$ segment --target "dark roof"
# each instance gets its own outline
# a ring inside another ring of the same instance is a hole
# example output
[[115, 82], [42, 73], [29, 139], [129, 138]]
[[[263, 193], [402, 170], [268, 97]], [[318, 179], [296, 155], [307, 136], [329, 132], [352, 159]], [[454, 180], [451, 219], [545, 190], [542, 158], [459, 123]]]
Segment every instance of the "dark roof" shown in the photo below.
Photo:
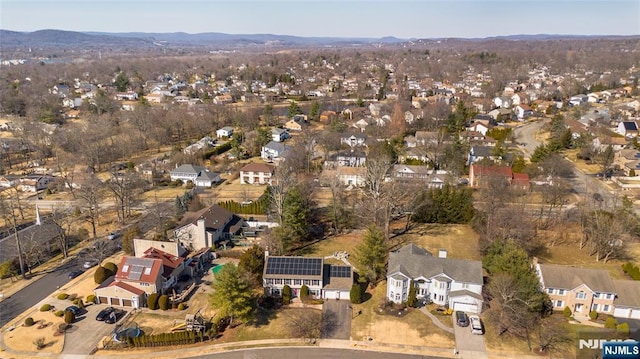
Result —
[[196, 212], [186, 212], [177, 228], [179, 228], [189, 224], [196, 224], [199, 219], [204, 219], [206, 228], [218, 229], [220, 226], [232, 221], [236, 217], [233, 213], [222, 207], [216, 204]]
[[266, 258], [264, 274], [266, 276], [305, 277], [317, 277], [322, 278], [323, 262], [323, 258], [292, 257], [284, 256], [270, 256]]
[[605, 292], [614, 293], [615, 289], [612, 281], [609, 275], [608, 271], [604, 270], [587, 268], [581, 268], [557, 265], [539, 264], [540, 272], [545, 288], [555, 288], [571, 290], [583, 284], [589, 287], [592, 291], [599, 292]]
[[615, 305], [618, 306], [631, 307], [636, 308], [640, 308], [640, 281], [628, 280], [613, 280], [613, 283], [617, 297], [616, 296]]
[[400, 272], [412, 278], [416, 278], [422, 276], [426, 278], [431, 278], [443, 274], [458, 282], [481, 284], [483, 283], [482, 272], [482, 265], [480, 261], [433, 257], [426, 249], [410, 244], [394, 252], [391, 252], [389, 256], [389, 265], [388, 274], [392, 275], [395, 273]]
[[[34, 242], [39, 245], [43, 245], [53, 240], [60, 235], [61, 228], [53, 221], [49, 220], [49, 221], [46, 220], [40, 225], [35, 224], [18, 231], [18, 237], [22, 243], [23, 251], [25, 246], [31, 246], [31, 242]], [[17, 258], [17, 249], [15, 235], [16, 234], [13, 233], [1, 239], [0, 240], [0, 262], [11, 261]]]
[[205, 170], [205, 168], [200, 166], [196, 166], [189, 164], [184, 164], [170, 171], [172, 173], [190, 173], [197, 174]]

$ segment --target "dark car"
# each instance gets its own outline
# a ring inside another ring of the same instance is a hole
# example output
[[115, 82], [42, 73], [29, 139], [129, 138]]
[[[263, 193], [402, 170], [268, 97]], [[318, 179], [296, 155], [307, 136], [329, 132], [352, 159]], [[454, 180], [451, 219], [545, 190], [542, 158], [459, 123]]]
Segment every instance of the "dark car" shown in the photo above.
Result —
[[66, 308], [65, 307], [65, 312], [68, 311], [72, 312], [76, 317], [80, 315], [81, 311], [81, 309], [79, 307], [75, 306], [70, 306]]
[[122, 318], [122, 317], [125, 313], [125, 311], [118, 309], [114, 309], [110, 315], [103, 321], [108, 324], [113, 324], [117, 322], [118, 320]]
[[458, 311], [456, 311], [456, 324], [461, 327], [465, 327], [469, 326], [469, 319], [466, 313]]
[[80, 270], [73, 270], [68, 274], [68, 278], [71, 279], [75, 278], [84, 273], [84, 271]]
[[113, 313], [115, 309], [112, 307], [107, 307], [99, 312], [95, 319], [98, 321], [104, 321]]

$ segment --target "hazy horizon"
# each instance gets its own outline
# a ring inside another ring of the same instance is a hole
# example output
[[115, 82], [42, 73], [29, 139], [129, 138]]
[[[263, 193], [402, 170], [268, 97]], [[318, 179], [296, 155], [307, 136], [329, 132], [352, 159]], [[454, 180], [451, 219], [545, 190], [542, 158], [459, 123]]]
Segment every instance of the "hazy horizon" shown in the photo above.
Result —
[[558, 1], [512, 1], [502, 0], [480, 1], [436, 0], [410, 1], [372, 0], [323, 1], [289, 0], [279, 1], [265, 0], [213, 1], [191, 0], [105, 0], [88, 2], [80, 0], [1, 0], [0, 5], [0, 22], [5, 30], [27, 32], [49, 29], [84, 32], [127, 33], [131, 32], [158, 33], [182, 32], [192, 34], [212, 32], [231, 34], [268, 34], [307, 37], [371, 38], [394, 37], [403, 39], [420, 38], [482, 38], [499, 36], [524, 35], [631, 36], [640, 34], [640, 1], [633, 0], [595, 1], [562, 0]]

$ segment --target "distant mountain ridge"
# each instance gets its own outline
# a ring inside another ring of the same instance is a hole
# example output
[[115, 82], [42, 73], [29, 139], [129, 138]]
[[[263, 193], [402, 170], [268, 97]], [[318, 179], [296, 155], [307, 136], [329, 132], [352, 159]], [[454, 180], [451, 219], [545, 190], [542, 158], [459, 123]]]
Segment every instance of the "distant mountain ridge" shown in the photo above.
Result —
[[524, 34], [481, 38], [456, 38], [402, 39], [390, 36], [378, 38], [342, 37], [307, 37], [288, 35], [260, 34], [233, 34], [210, 32], [191, 34], [183, 32], [159, 33], [133, 32], [119, 33], [97, 32], [83, 32], [47, 29], [30, 32], [20, 32], [0, 29], [0, 43], [2, 47], [9, 46], [58, 46], [65, 47], [76, 46], [85, 47], [118, 46], [152, 47], [163, 46], [215, 46], [238, 47], [254, 45], [273, 46], [315, 46], [338, 45], [399, 44], [418, 41], [453, 40], [473, 41], [494, 40], [528, 41], [562, 39], [615, 38], [640, 38], [640, 36], [574, 35], [558, 35], [542, 34], [528, 35]]

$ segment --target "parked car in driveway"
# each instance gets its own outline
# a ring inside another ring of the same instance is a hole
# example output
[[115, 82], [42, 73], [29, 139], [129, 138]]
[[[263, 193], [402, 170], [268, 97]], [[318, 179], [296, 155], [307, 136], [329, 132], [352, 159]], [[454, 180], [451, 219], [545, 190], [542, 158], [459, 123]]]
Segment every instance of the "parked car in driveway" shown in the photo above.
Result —
[[105, 321], [111, 314], [116, 309], [112, 307], [107, 307], [102, 310], [97, 314], [96, 319], [98, 321]]
[[472, 334], [481, 335], [485, 334], [484, 333], [484, 328], [482, 323], [479, 317], [475, 315], [471, 315], [470, 317], [469, 315], [469, 320]]
[[68, 311], [72, 312], [76, 317], [80, 315], [81, 313], [81, 309], [79, 307], [75, 306], [70, 306], [64, 309], [65, 312]]
[[460, 311], [456, 311], [455, 313], [456, 317], [456, 324], [461, 327], [465, 327], [469, 326], [469, 319], [466, 313]]
[[114, 309], [112, 313], [103, 321], [108, 324], [113, 324], [123, 317], [126, 312], [124, 310], [118, 309]]

